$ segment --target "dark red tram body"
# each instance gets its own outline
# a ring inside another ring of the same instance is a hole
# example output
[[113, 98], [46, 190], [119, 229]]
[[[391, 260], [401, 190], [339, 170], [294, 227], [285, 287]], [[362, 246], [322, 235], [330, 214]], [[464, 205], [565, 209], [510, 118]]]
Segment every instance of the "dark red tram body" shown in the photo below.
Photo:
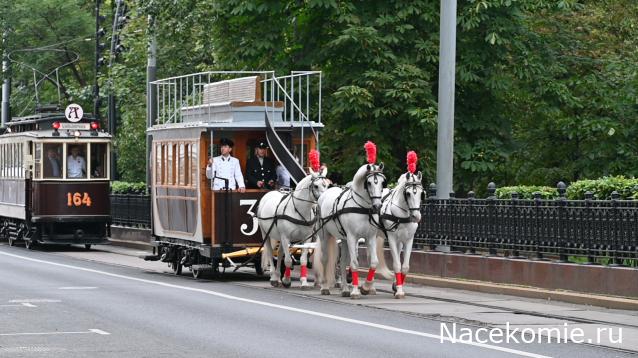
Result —
[[89, 118], [73, 123], [67, 121], [63, 113], [41, 113], [32, 116], [15, 118], [8, 124], [8, 128], [0, 137], [0, 236], [8, 240], [10, 245], [22, 241], [28, 249], [37, 244], [81, 244], [89, 248], [93, 244], [105, 243], [109, 234], [110, 216], [109, 183], [110, 135], [98, 130], [99, 126]]

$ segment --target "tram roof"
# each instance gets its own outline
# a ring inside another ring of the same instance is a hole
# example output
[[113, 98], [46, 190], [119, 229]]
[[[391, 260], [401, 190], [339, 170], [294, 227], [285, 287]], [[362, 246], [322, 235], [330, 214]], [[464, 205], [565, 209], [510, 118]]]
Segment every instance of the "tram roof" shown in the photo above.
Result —
[[[259, 121], [249, 121], [227, 122], [203, 122], [167, 123], [159, 125], [155, 125], [147, 130], [150, 132], [170, 129], [183, 128], [196, 128], [225, 130], [229, 131], [230, 130], [266, 130], [265, 120]], [[325, 125], [313, 121], [307, 122], [274, 121], [273, 126], [277, 129], [306, 129], [310, 131], [312, 126], [313, 129], [322, 129]]]

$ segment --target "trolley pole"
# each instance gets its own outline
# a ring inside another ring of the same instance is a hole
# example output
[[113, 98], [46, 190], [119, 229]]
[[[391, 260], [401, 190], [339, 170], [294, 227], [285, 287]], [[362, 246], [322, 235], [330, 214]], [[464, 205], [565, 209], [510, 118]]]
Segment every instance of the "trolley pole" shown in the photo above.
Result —
[[455, 64], [456, 20], [457, 0], [441, 0], [440, 31], [440, 50], [439, 73], [438, 102], [438, 124], [437, 147], [437, 197], [447, 199], [453, 188], [453, 161], [454, 139], [454, 109], [455, 87]]
[[[146, 117], [146, 125], [147, 129], [151, 127], [155, 118], [157, 117], [157, 91], [156, 87], [150, 83], [156, 80], [156, 73], [157, 43], [154, 25], [154, 19], [149, 15], [148, 20], [150, 32], [147, 59], [147, 95], [146, 102], [147, 106]], [[150, 169], [153, 161], [151, 159], [151, 138], [147, 131], [146, 136], [146, 176], [147, 190], [150, 190], [151, 180], [151, 171]]]
[[3, 33], [2, 43], [3, 53], [2, 69], [3, 77], [2, 92], [1, 115], [1, 121], [0, 128], [6, 128], [7, 123], [11, 120], [10, 115], [10, 88], [11, 84], [10, 79], [10, 69], [8, 53], [8, 48], [7, 44], [8, 40], [8, 32], [6, 29]]

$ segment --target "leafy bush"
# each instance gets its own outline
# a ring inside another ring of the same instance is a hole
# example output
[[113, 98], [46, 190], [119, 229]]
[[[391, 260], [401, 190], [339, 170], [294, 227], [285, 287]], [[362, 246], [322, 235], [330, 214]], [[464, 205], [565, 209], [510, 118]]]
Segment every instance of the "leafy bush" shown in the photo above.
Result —
[[142, 182], [131, 182], [115, 181], [111, 183], [111, 194], [142, 194], [146, 193], [146, 183]]
[[533, 199], [533, 193], [540, 192], [542, 199], [553, 199], [558, 197], [558, 192], [556, 188], [545, 186], [512, 186], [497, 188], [495, 194], [497, 198], [502, 199], [511, 199], [511, 194], [515, 192], [519, 194], [519, 199]]
[[567, 199], [585, 199], [585, 194], [588, 190], [593, 193], [595, 199], [605, 200], [606, 199], [611, 199], [611, 195], [613, 191], [617, 191], [619, 194], [621, 199], [629, 200], [634, 199], [638, 199], [638, 179], [634, 178], [626, 178], [622, 176], [617, 176], [613, 177], [605, 177], [593, 180], [582, 180], [572, 183], [567, 189]]
[[[582, 180], [571, 183], [567, 188], [566, 193], [567, 199], [574, 200], [585, 200], [585, 193], [589, 191], [593, 193], [593, 199], [606, 200], [611, 199], [611, 195], [613, 191], [618, 191], [620, 199], [627, 200], [638, 199], [638, 179], [634, 178], [626, 178], [622, 176], [616, 176], [614, 177], [604, 177], [599, 179], [589, 180]], [[558, 197], [558, 192], [555, 187], [541, 186], [522, 186], [512, 186], [497, 188], [495, 195], [500, 199], [510, 199], [513, 192], [517, 192], [520, 199], [533, 199], [533, 192], [540, 192], [543, 199], [554, 199]]]

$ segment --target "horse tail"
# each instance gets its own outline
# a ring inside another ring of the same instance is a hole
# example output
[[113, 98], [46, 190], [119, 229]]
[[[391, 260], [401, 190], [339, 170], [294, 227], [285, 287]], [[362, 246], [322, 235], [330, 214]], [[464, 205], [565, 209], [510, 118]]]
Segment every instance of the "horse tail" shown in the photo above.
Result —
[[386, 263], [385, 256], [384, 244], [384, 240], [382, 236], [381, 236], [376, 239], [377, 244], [376, 250], [378, 259], [378, 263], [376, 273], [389, 280], [393, 278], [392, 272], [389, 269]]
[[267, 238], [261, 251], [261, 266], [263, 271], [264, 271], [268, 270], [270, 265], [271, 265], [272, 261], [273, 254], [272, 253], [272, 246], [270, 238]]
[[[321, 237], [317, 240], [317, 244], [313, 253], [313, 269], [317, 275], [316, 280], [321, 283], [324, 282], [330, 287], [334, 286], [335, 280], [337, 253], [338, 247], [335, 238], [331, 236], [324, 236], [326, 237]], [[323, 255], [327, 255], [327, 265], [324, 267], [322, 260]], [[322, 246], [324, 240], [326, 240], [326, 252], [323, 251]]]

